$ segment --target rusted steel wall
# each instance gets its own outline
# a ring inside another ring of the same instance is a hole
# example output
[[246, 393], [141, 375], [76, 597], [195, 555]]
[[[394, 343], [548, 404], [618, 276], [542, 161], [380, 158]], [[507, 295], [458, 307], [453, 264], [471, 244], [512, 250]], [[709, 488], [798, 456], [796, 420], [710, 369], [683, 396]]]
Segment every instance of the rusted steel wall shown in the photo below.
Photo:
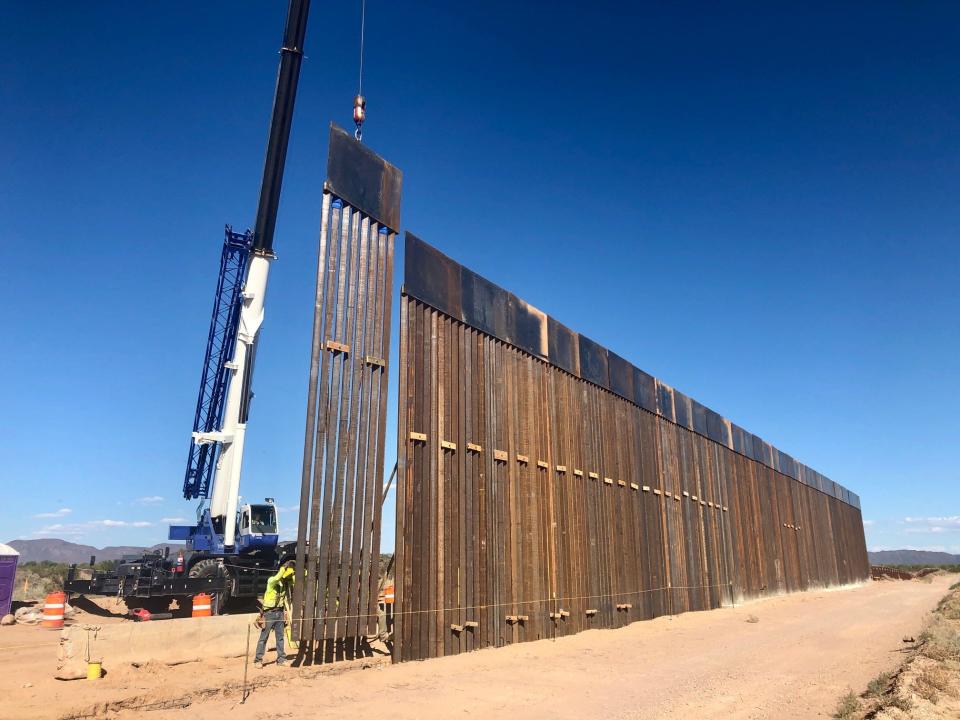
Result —
[[381, 509], [392, 288], [393, 247], [399, 218], [400, 172], [342, 130], [331, 127], [327, 180], [323, 196], [299, 518], [296, 581], [291, 611], [293, 633], [307, 662], [353, 656], [362, 637], [376, 632]]
[[421, 659], [628, 623], [665, 614], [719, 607], [746, 598], [864, 580], [870, 575], [857, 497], [592, 341], [573, 332], [408, 234], [404, 293], [401, 299], [395, 654], [397, 660]]

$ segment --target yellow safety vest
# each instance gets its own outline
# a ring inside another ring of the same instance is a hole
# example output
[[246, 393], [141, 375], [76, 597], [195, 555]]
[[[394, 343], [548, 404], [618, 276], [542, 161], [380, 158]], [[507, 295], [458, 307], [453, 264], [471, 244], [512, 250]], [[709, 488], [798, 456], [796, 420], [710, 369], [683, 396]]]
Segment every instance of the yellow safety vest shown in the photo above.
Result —
[[266, 590], [263, 597], [263, 605], [265, 609], [271, 609], [283, 606], [283, 597], [287, 590], [286, 582], [288, 578], [292, 586], [294, 571], [292, 568], [281, 568], [277, 574], [268, 578]]

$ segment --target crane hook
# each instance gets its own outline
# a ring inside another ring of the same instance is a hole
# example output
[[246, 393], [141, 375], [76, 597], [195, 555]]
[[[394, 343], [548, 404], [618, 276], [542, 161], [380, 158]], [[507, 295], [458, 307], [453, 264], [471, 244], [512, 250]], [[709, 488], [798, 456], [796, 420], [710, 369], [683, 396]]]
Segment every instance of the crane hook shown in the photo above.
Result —
[[366, 102], [364, 97], [358, 94], [354, 99], [353, 118], [356, 126], [355, 133], [355, 137], [358, 141], [362, 139], [362, 125], [365, 119], [365, 114]]

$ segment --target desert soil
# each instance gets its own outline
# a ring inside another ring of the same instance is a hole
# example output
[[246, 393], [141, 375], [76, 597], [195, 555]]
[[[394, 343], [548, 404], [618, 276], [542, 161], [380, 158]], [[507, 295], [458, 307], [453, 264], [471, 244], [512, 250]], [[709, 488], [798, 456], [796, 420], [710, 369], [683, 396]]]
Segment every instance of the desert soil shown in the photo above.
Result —
[[6, 718], [41, 718], [90, 716], [172, 718], [187, 705], [195, 717], [229, 717], [233, 720], [324, 717], [448, 719], [454, 717], [588, 718], [794, 718], [829, 717], [846, 688], [860, 689], [881, 671], [894, 669], [903, 660], [903, 637], [919, 634], [924, 618], [958, 576], [938, 576], [929, 581], [882, 581], [845, 589], [804, 593], [761, 600], [733, 608], [660, 618], [619, 629], [591, 631], [570, 637], [393, 666], [383, 656], [320, 668], [250, 668], [254, 689], [241, 706], [242, 657], [167, 667], [152, 664], [115, 670], [99, 681], [53, 681], [57, 636], [33, 627], [0, 628], [0, 693]]

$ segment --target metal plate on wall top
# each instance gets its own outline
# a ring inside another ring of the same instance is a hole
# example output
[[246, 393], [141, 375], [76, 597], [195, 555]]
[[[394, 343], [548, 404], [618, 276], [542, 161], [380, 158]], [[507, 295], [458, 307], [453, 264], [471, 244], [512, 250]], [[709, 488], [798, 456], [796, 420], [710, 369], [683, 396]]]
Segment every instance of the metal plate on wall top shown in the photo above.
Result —
[[692, 412], [692, 402], [690, 397], [674, 389], [673, 394], [674, 403], [675, 421], [677, 424], [691, 430], [693, 429]]
[[635, 404], [653, 413], [657, 413], [657, 402], [656, 379], [652, 376], [638, 368], [634, 368], [634, 396], [633, 400]]
[[399, 230], [402, 172], [361, 143], [343, 129], [331, 123], [330, 128], [326, 189], [352, 206], [395, 231]]
[[596, 384], [609, 390], [609, 371], [606, 348], [580, 334], [579, 339], [580, 377]]
[[663, 417], [675, 423], [675, 419], [673, 388], [658, 380], [656, 381], [657, 393], [657, 412]]
[[578, 335], [548, 315], [548, 353], [550, 362], [560, 368], [578, 377], [580, 376]]
[[[500, 288], [485, 278], [465, 268], [461, 268], [461, 288], [462, 320], [467, 324], [497, 338], [505, 338], [508, 333], [508, 296]], [[419, 297], [414, 291], [413, 296]]]
[[468, 325], [516, 347], [569, 373], [608, 390], [649, 411], [794, 479], [801, 478], [800, 464], [790, 456], [695, 400], [638, 368], [598, 343], [572, 330], [515, 295], [456, 262], [408, 231], [406, 241], [404, 293]]
[[632, 399], [634, 395], [634, 377], [633, 366], [626, 360], [612, 352], [608, 352], [608, 362], [610, 390], [624, 398]]
[[507, 332], [509, 342], [519, 348], [542, 359], [548, 359], [548, 337], [547, 318], [546, 314], [509, 293], [508, 297]]
[[456, 319], [462, 319], [460, 266], [438, 250], [407, 231], [405, 235], [405, 259], [404, 292]]

